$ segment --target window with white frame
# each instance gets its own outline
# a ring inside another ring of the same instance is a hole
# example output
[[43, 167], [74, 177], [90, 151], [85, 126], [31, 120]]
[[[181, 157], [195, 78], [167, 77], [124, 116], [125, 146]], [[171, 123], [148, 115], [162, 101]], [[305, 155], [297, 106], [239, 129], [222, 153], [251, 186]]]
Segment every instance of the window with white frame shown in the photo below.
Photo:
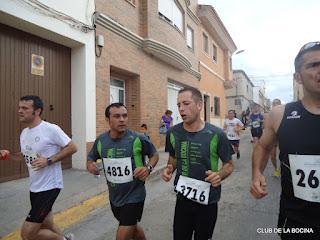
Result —
[[203, 50], [208, 54], [209, 54], [208, 43], [208, 37], [204, 32], [203, 35]]
[[187, 45], [190, 49], [194, 49], [194, 32], [192, 28], [188, 26], [187, 27]]
[[183, 32], [183, 14], [181, 10], [177, 4], [174, 0], [158, 0], [158, 7], [159, 15], [163, 18], [168, 22], [176, 27], [182, 32]]
[[119, 102], [125, 104], [125, 82], [122, 80], [112, 78], [110, 84], [110, 104]]
[[216, 63], [217, 61], [217, 48], [215, 44], [213, 44], [213, 59]]

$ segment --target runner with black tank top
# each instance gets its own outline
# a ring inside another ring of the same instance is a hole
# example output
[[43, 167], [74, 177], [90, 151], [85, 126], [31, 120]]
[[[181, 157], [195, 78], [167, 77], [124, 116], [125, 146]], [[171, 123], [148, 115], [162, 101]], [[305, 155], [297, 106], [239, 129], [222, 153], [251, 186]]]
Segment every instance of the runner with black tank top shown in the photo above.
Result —
[[320, 143], [319, 139], [320, 127], [320, 115], [316, 115], [309, 112], [305, 109], [301, 101], [286, 104], [284, 115], [277, 133], [280, 151], [281, 174], [282, 191], [280, 205], [280, 214], [278, 226], [280, 228], [288, 224], [288, 220], [310, 226], [319, 228], [320, 224], [320, 189], [319, 185], [320, 175]]
[[265, 168], [271, 151], [278, 141], [280, 153], [279, 157], [281, 162], [281, 184], [282, 188], [278, 226], [281, 231], [280, 236], [282, 240], [299, 240], [303, 239], [314, 240], [320, 240], [320, 143], [319, 139], [320, 127], [320, 42], [311, 42], [304, 45], [299, 52], [295, 59], [295, 68], [294, 79], [300, 84], [302, 84], [304, 96], [301, 101], [291, 103], [284, 105], [277, 106], [273, 109], [264, 123], [264, 129], [263, 134], [255, 148], [253, 154], [253, 165], [251, 189], [252, 195], [256, 198], [261, 198], [267, 195], [266, 186], [266, 180], [263, 174]]

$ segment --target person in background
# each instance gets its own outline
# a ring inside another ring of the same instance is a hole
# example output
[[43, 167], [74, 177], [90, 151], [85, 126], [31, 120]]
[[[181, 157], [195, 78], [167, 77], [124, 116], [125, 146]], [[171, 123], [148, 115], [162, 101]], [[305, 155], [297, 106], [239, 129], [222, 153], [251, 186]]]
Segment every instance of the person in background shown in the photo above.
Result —
[[239, 145], [240, 141], [240, 132], [244, 125], [243, 124], [239, 119], [235, 117], [235, 110], [229, 110], [228, 113], [228, 117], [225, 121], [224, 126], [224, 128], [223, 128], [226, 134], [229, 141], [233, 147], [234, 153], [235, 151], [238, 160], [240, 157]]
[[165, 125], [167, 130], [173, 125], [173, 121], [172, 114], [173, 112], [170, 110], [166, 110], [165, 114], [161, 117], [160, 125], [164, 125], [163, 124]]
[[246, 112], [244, 110], [241, 114], [241, 120], [244, 126], [243, 129], [245, 130], [247, 124], [246, 121], [247, 120], [246, 116]]
[[150, 138], [147, 126], [146, 124], [142, 124], [140, 127], [140, 131], [149, 141], [150, 139]]
[[[278, 144], [275, 146], [274, 146], [271, 152], [271, 157], [270, 155], [271, 161], [274, 167], [274, 171], [272, 175], [275, 177], [280, 177], [280, 168], [277, 167], [277, 156]], [[272, 103], [272, 108], [276, 107], [277, 106], [281, 105], [281, 100], [279, 99], [274, 99]]]
[[250, 115], [250, 121], [251, 129], [252, 141], [253, 145], [255, 145], [260, 137], [261, 137], [263, 130], [263, 123], [264, 117], [261, 113], [259, 104], [254, 104], [252, 111], [252, 112]]

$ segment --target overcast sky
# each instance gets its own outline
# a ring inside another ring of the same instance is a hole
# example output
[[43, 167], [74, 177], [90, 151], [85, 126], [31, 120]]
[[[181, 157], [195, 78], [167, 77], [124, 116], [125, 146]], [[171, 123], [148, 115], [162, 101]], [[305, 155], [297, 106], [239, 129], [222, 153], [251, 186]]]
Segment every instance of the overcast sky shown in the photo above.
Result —
[[312, 41], [320, 41], [320, 0], [267, 0], [263, 1], [251, 0], [198, 0], [199, 4], [209, 4], [213, 6], [224, 24], [239, 50], [244, 50], [244, 52], [233, 56], [233, 69], [243, 69], [256, 85], [265, 81], [266, 93], [267, 97], [271, 99], [278, 98], [285, 102], [291, 101], [293, 97], [292, 84], [292, 76], [294, 69], [293, 63], [295, 56], [303, 44]]

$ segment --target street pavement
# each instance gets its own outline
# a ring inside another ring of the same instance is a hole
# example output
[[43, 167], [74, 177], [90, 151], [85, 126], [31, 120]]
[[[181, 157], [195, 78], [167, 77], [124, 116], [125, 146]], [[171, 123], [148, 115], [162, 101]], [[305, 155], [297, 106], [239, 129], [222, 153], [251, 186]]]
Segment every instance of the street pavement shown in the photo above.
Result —
[[[69, 227], [80, 221], [93, 211], [104, 206], [108, 203], [108, 199], [107, 188], [104, 176], [97, 178], [86, 171], [82, 170], [69, 169], [63, 171], [64, 187], [57, 199], [52, 210], [55, 214], [55, 219], [59, 226], [67, 231]], [[0, 183], [0, 211], [1, 215], [0, 220], [0, 240], [15, 240], [20, 239], [19, 232], [21, 226], [30, 208], [29, 193], [29, 179], [26, 178], [16, 180], [3, 183]], [[168, 157], [168, 153], [165, 153], [163, 148], [158, 149], [159, 155], [159, 161], [157, 165], [149, 178], [150, 179], [156, 178], [166, 165]]]
[[[218, 218], [214, 232], [213, 239], [241, 240], [278, 239], [274, 233], [257, 233], [267, 229], [276, 227], [280, 192], [280, 179], [271, 177], [272, 171], [271, 163], [269, 163], [265, 172], [267, 179], [269, 193], [264, 199], [256, 200], [249, 193], [251, 174], [251, 159], [252, 147], [250, 143], [250, 133], [247, 129], [242, 135], [240, 144], [241, 156], [239, 160], [235, 159], [235, 168], [233, 174], [222, 183], [222, 196], [219, 203]], [[97, 179], [85, 171], [72, 170], [64, 170], [64, 178], [65, 188], [61, 193], [54, 206], [55, 218], [57, 223], [67, 232], [73, 232], [78, 240], [110, 240], [115, 239], [117, 224], [111, 212], [104, 178]], [[161, 149], [159, 163], [152, 176], [146, 183], [147, 191], [147, 196], [141, 224], [149, 240], [165, 240], [172, 239], [172, 228], [175, 202], [175, 195], [172, 182], [166, 183], [160, 178], [160, 174], [167, 161], [168, 154]], [[0, 240], [19, 240], [19, 229], [29, 209], [28, 188], [28, 179], [26, 178], [0, 184]]]
[[[276, 228], [279, 203], [280, 189], [280, 179], [272, 177], [272, 166], [270, 161], [265, 172], [268, 185], [268, 195], [263, 199], [257, 200], [252, 197], [249, 192], [251, 177], [251, 160], [252, 146], [250, 142], [250, 133], [247, 129], [242, 135], [240, 147], [241, 151], [241, 156], [240, 160], [234, 159], [235, 167], [233, 174], [222, 183], [222, 196], [219, 203], [218, 218], [212, 239], [240, 240], [258, 240], [279, 239], [277, 235], [273, 233], [257, 233], [260, 231], [266, 232], [270, 229]], [[146, 183], [147, 195], [144, 211], [141, 223], [146, 235], [147, 239], [154, 240], [166, 240], [173, 239], [172, 230], [175, 201], [175, 195], [172, 181], [168, 183], [162, 181], [160, 177], [154, 178]], [[97, 209], [86, 218], [69, 228], [68, 230], [74, 233], [78, 240], [85, 240], [89, 239], [98, 240], [114, 240], [118, 222], [113, 217], [109, 204]]]

